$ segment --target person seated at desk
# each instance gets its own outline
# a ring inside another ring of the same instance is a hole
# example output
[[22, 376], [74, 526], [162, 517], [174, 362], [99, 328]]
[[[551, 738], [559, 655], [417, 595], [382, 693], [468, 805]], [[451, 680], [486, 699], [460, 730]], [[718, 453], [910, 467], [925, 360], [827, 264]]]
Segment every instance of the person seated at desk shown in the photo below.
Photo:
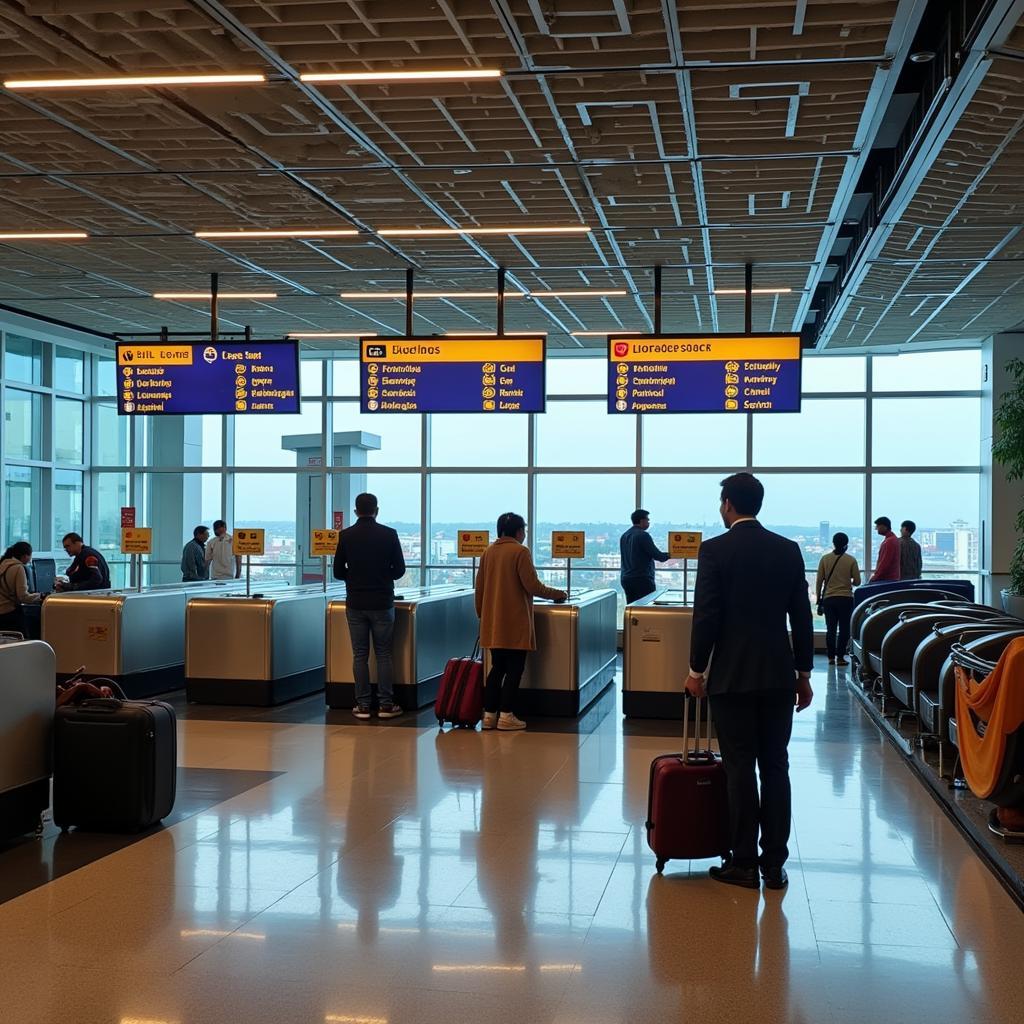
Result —
[[42, 595], [29, 591], [26, 567], [32, 559], [32, 547], [27, 541], [19, 541], [9, 546], [0, 559], [0, 630], [7, 630], [20, 633], [27, 636], [25, 617], [23, 609], [25, 605], [37, 605], [42, 601]]
[[58, 580], [54, 588], [59, 591], [79, 591], [105, 589], [110, 589], [111, 581], [109, 568], [103, 555], [96, 549], [84, 544], [83, 538], [78, 533], [72, 532], [65, 535], [61, 543], [65, 551], [73, 560], [66, 573], [67, 582]]

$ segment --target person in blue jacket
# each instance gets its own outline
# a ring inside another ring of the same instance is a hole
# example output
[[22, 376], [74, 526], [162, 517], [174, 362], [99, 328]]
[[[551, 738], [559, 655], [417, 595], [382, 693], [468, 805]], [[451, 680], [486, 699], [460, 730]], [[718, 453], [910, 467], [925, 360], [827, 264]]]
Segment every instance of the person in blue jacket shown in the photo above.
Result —
[[620, 537], [621, 573], [620, 580], [628, 605], [655, 591], [655, 562], [667, 562], [670, 556], [657, 547], [649, 534], [650, 524], [650, 513], [643, 509], [637, 509], [631, 515], [632, 526]]

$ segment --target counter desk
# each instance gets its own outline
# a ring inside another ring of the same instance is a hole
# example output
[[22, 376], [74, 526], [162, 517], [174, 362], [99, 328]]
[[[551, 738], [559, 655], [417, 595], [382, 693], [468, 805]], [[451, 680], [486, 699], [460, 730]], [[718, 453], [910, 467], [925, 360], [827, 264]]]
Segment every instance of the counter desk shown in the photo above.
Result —
[[681, 720], [684, 684], [689, 668], [693, 607], [687, 604], [683, 590], [660, 590], [625, 607], [623, 630], [623, 712], [626, 717], [669, 719]]

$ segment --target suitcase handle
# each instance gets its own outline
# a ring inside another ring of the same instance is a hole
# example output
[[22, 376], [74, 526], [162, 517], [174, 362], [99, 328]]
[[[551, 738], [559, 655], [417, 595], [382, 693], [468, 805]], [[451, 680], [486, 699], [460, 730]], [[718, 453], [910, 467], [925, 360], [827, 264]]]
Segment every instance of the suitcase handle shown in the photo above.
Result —
[[[700, 742], [702, 710], [703, 698], [695, 697], [688, 691], [684, 689], [683, 728], [683, 742], [681, 760], [696, 762], [712, 762], [715, 758], [711, 745], [710, 735], [711, 731], [711, 717], [710, 700], [707, 701], [706, 727], [706, 739], [707, 747], [701, 750]], [[695, 714], [696, 727], [692, 751], [688, 749], [689, 737], [689, 710], [688, 703], [691, 699], [696, 701]]]

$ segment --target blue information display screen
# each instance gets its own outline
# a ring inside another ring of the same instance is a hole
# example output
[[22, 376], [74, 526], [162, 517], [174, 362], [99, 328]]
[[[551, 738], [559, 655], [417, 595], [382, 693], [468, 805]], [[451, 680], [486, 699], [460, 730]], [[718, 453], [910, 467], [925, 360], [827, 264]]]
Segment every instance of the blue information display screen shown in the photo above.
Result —
[[609, 336], [608, 407], [609, 413], [799, 412], [801, 403], [801, 344], [799, 335], [766, 334], [762, 335], [642, 336]]
[[545, 404], [545, 337], [527, 338], [517, 337], [513, 339], [479, 338], [452, 339], [425, 337], [413, 338], [362, 339], [360, 343], [361, 361], [361, 409], [368, 413], [517, 413], [544, 412]]
[[125, 415], [259, 414], [299, 413], [299, 366], [298, 343], [287, 341], [240, 341], [186, 344], [168, 343], [117, 343], [118, 412]]

